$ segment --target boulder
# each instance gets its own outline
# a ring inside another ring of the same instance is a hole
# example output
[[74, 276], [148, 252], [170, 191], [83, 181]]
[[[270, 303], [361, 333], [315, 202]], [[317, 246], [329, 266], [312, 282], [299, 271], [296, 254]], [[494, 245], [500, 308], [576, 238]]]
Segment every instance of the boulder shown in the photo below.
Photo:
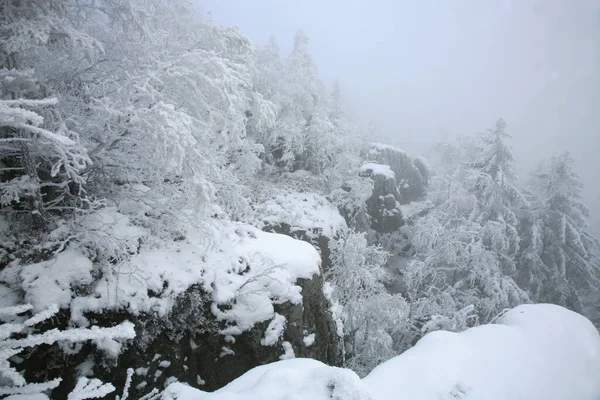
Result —
[[404, 224], [399, 201], [401, 196], [397, 186], [394, 172], [386, 165], [371, 163], [366, 163], [360, 169], [360, 174], [371, 178], [374, 182], [372, 195], [367, 201], [367, 213], [369, 214], [371, 222], [371, 229], [379, 233], [387, 233], [395, 231]]
[[425, 195], [429, 176], [429, 172], [428, 168], [423, 160], [419, 158], [413, 159], [408, 154], [401, 150], [388, 145], [376, 143], [372, 143], [363, 157], [367, 162], [371, 162], [389, 166], [390, 170], [394, 173], [398, 192], [400, 196], [398, 200], [401, 204], [407, 204], [411, 202], [421, 200]]

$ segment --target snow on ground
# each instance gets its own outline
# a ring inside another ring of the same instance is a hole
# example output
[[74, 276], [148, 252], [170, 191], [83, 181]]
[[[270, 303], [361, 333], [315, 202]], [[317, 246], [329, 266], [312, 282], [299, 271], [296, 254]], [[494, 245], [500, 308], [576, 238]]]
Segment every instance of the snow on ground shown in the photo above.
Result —
[[370, 162], [362, 165], [359, 170], [362, 173], [370, 173], [373, 175], [377, 175], [385, 177], [387, 179], [395, 179], [395, 174], [388, 165], [381, 164]]
[[428, 334], [410, 350], [378, 366], [362, 382], [352, 371], [326, 366], [318, 361], [307, 359], [294, 359], [273, 363], [255, 368], [216, 392], [206, 393], [180, 383], [171, 384], [163, 396], [163, 400], [319, 400], [324, 399], [371, 400], [598, 400], [600, 396], [600, 335], [590, 321], [580, 315], [555, 305], [540, 304], [519, 306], [507, 312], [497, 323], [473, 328], [461, 333], [438, 331]]
[[364, 380], [377, 400], [395, 400], [404, 398], [414, 400], [596, 400], [600, 394], [600, 336], [594, 326], [585, 317], [558, 306], [542, 304], [519, 306], [506, 313], [497, 323], [476, 327], [461, 333], [438, 331], [429, 334], [419, 341], [415, 347], [375, 368]]
[[203, 392], [180, 383], [175, 383], [169, 386], [163, 395], [162, 400], [298, 400], [302, 399], [319, 400], [372, 400], [365, 386], [354, 372], [346, 369], [330, 367], [318, 361], [310, 359], [290, 359], [256, 367], [221, 389], [211, 393]]
[[93, 266], [91, 261], [77, 250], [67, 249], [52, 259], [38, 263], [25, 266], [21, 272], [22, 286], [25, 292], [25, 302], [33, 306], [36, 313], [42, 311], [50, 304], [55, 304], [62, 308], [68, 307], [72, 299], [72, 289], [73, 285], [87, 285], [93, 282], [92, 272]]
[[257, 206], [256, 210], [258, 223], [277, 224], [285, 223], [291, 226], [292, 231], [298, 231], [321, 230], [323, 235], [328, 237], [332, 237], [338, 232], [346, 228], [346, 222], [337, 209], [324, 197], [314, 193], [310, 193], [290, 192], [282, 195], [278, 195]]
[[[251, 328], [257, 323], [277, 317], [272, 304], [288, 301], [298, 305], [302, 300], [301, 287], [295, 284], [298, 278], [310, 278], [319, 272], [321, 260], [317, 250], [311, 245], [284, 235], [263, 232], [249, 225], [223, 222], [216, 232], [208, 233], [190, 229], [178, 240], [165, 241], [159, 246], [142, 245], [131, 257], [118, 263], [105, 266], [100, 278], [92, 280], [92, 263], [75, 244], [44, 262], [22, 266], [17, 259], [0, 273], [0, 281], [13, 286], [19, 285], [25, 294], [25, 299], [40, 310], [46, 305], [55, 303], [64, 308], [70, 307], [73, 322], [87, 326], [83, 312], [124, 308], [133, 314], [152, 311], [165, 315], [171, 309], [177, 296], [194, 284], [200, 284], [213, 300], [211, 308], [218, 320], [225, 321], [227, 325], [221, 333], [225, 335], [236, 335]], [[104, 231], [142, 236], [143, 230], [130, 224], [129, 219], [115, 210], [111, 210], [112, 215], [95, 216]], [[207, 250], [206, 234], [220, 241]], [[1, 298], [11, 299], [6, 286], [0, 285]], [[218, 305], [228, 305], [223, 311]]]

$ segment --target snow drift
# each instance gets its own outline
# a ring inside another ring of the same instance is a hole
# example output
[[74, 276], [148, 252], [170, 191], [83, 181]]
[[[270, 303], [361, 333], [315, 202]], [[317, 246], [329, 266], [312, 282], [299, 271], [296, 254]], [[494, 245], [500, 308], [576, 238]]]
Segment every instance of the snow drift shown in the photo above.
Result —
[[541, 304], [518, 306], [505, 314], [497, 323], [475, 327], [461, 333], [438, 331], [428, 334], [413, 348], [376, 368], [364, 380], [377, 400], [401, 399], [422, 400], [454, 399], [483, 400], [596, 400], [600, 390], [600, 336], [594, 326], [585, 317], [555, 305]]
[[202, 392], [180, 383], [175, 383], [169, 386], [163, 395], [163, 400], [268, 400], [299, 399], [324, 400], [328, 399], [343, 400], [371, 400], [368, 389], [356, 374], [350, 370], [341, 368], [330, 367], [318, 361], [310, 359], [290, 359], [257, 367], [248, 372], [221, 389], [211, 393]]
[[287, 360], [255, 368], [223, 388], [213, 393], [202, 392], [179, 383], [171, 384], [163, 396], [163, 400], [248, 400], [252, 399], [273, 400], [293, 399], [420, 400], [597, 400], [600, 395], [600, 335], [591, 322], [582, 316], [559, 306], [544, 304], [519, 306], [504, 314], [496, 323], [473, 328], [461, 333], [439, 331], [428, 334], [410, 350], [378, 366], [362, 382], [352, 371], [326, 366], [318, 361], [303, 359]]

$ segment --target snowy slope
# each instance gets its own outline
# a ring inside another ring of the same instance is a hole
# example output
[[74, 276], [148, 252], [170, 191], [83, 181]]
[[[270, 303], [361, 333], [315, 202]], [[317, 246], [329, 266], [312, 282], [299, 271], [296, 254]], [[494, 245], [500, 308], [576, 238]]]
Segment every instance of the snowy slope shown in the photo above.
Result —
[[351, 371], [325, 366], [318, 361], [302, 359], [288, 360], [255, 368], [215, 393], [205, 393], [180, 383], [172, 384], [163, 396], [163, 400], [285, 400], [355, 399], [360, 400], [596, 400], [600, 397], [600, 334], [585, 317], [558, 306], [541, 304], [519, 306], [506, 313], [497, 323], [473, 328], [461, 333], [437, 331], [426, 335], [414, 348], [382, 364], [362, 381]]
[[256, 206], [257, 221], [257, 225], [266, 224], [279, 224], [284, 223], [290, 225], [292, 232], [298, 230], [307, 231], [321, 231], [324, 236], [332, 237], [341, 230], [348, 228], [346, 222], [337, 209], [324, 197], [314, 193], [287, 192], [287, 193], [275, 196]]
[[504, 315], [498, 323], [476, 327], [461, 333], [437, 331], [426, 335], [414, 348], [374, 369], [364, 380], [377, 400], [412, 399], [417, 400], [596, 400], [600, 394], [600, 334], [585, 317], [555, 305], [519, 305]]

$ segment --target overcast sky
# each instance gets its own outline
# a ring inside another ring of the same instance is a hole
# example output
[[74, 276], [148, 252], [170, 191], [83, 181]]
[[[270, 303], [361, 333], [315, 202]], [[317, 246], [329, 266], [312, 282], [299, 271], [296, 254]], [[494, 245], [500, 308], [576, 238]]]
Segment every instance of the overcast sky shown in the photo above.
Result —
[[514, 139], [512, 143], [521, 175], [543, 158], [567, 149], [573, 154], [586, 186], [586, 201], [600, 222], [600, 83], [600, 0], [196, 0], [205, 11], [209, 11], [217, 24], [235, 25], [257, 45], [265, 44], [270, 34], [274, 34], [284, 55], [290, 52], [295, 31], [301, 27], [310, 39], [309, 48], [323, 81], [330, 83], [338, 76], [347, 100], [358, 120], [375, 120], [388, 142], [400, 145], [413, 152], [421, 148], [420, 144], [456, 134], [474, 134], [492, 126], [498, 116], [504, 118]]

